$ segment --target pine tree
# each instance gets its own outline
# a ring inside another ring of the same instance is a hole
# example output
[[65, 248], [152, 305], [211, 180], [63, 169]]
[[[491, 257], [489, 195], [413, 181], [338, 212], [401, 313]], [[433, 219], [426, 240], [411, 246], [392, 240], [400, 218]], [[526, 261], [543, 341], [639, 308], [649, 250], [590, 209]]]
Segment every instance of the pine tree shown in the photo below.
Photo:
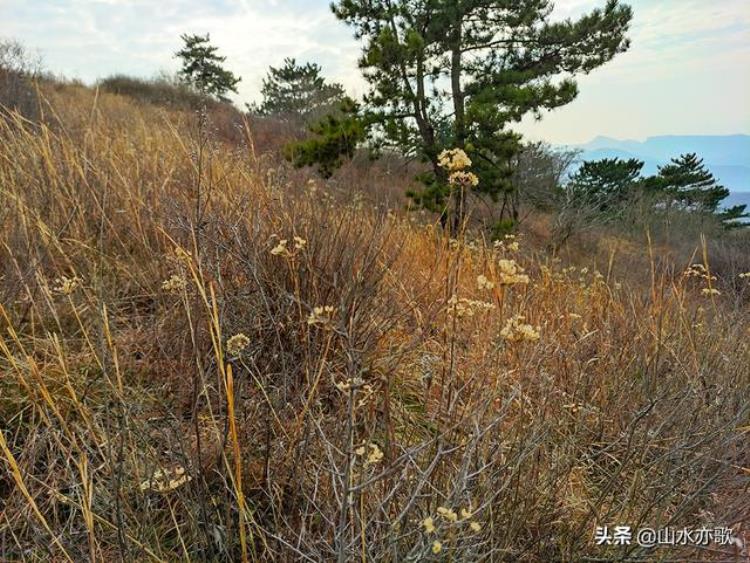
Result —
[[294, 58], [285, 58], [283, 66], [276, 68], [270, 67], [267, 77], [263, 80], [262, 91], [263, 101], [259, 109], [260, 113], [267, 115], [274, 115], [299, 120], [306, 123], [323, 116], [335, 108], [346, 96], [342, 85], [337, 83], [327, 83], [321, 75], [321, 67], [314, 63], [298, 64]]
[[625, 203], [641, 181], [641, 173], [644, 163], [636, 159], [625, 160], [617, 158], [585, 162], [571, 177], [567, 187], [568, 197], [578, 205], [592, 205], [602, 212], [615, 211]]
[[750, 213], [747, 212], [747, 204], [742, 204], [727, 208], [716, 214], [724, 227], [728, 229], [747, 228], [750, 224]]
[[[507, 202], [513, 191], [511, 178], [514, 159], [520, 148], [520, 137], [507, 127], [529, 113], [540, 116], [542, 110], [559, 107], [572, 101], [578, 93], [574, 75], [592, 71], [629, 47], [625, 36], [633, 11], [616, 0], [608, 0], [603, 9], [596, 9], [574, 21], [551, 21], [552, 4], [551, 0], [515, 0], [507, 3], [494, 0], [341, 0], [332, 5], [335, 15], [355, 28], [355, 35], [364, 42], [360, 66], [371, 88], [365, 98], [371, 141], [398, 149], [402, 154], [421, 158], [430, 165], [431, 174], [424, 176], [428, 193], [413, 193], [416, 199], [446, 208], [450, 191], [445, 171], [439, 165], [439, 154], [446, 148], [463, 148], [469, 155], [480, 181], [474, 191]], [[465, 208], [465, 190], [453, 190], [452, 227], [460, 225]], [[514, 205], [506, 206], [511, 217], [518, 213]]]
[[313, 135], [312, 139], [287, 145], [284, 150], [286, 158], [298, 166], [317, 166], [320, 174], [324, 177], [330, 177], [336, 168], [340, 166], [344, 158], [351, 158], [359, 144], [365, 139], [366, 127], [361, 119], [357, 116], [359, 109], [358, 104], [350, 98], [346, 97], [336, 105], [336, 109], [309, 126], [309, 130]]
[[658, 174], [645, 180], [644, 185], [647, 190], [661, 199], [668, 216], [672, 209], [712, 216], [718, 220], [722, 226], [728, 229], [748, 226], [744, 220], [750, 218], [746, 211], [747, 205], [738, 205], [721, 210], [721, 202], [731, 194], [728, 189], [721, 185], [695, 153], [687, 153], [671, 160], [670, 164], [659, 167]]
[[218, 48], [210, 44], [210, 34], [204, 36], [184, 34], [180, 36], [184, 43], [183, 48], [174, 55], [182, 61], [182, 67], [178, 74], [183, 81], [202, 93], [214, 97], [222, 101], [228, 101], [226, 94], [230, 92], [237, 93], [236, 85], [242, 80], [221, 66], [227, 58], [217, 54]]
[[656, 188], [669, 197], [680, 206], [688, 210], [706, 213], [716, 213], [719, 207], [720, 202], [729, 195], [729, 190], [719, 184], [711, 172], [706, 169], [701, 158], [700, 160], [695, 153], [688, 153], [672, 159], [670, 164], [660, 167], [657, 177]]

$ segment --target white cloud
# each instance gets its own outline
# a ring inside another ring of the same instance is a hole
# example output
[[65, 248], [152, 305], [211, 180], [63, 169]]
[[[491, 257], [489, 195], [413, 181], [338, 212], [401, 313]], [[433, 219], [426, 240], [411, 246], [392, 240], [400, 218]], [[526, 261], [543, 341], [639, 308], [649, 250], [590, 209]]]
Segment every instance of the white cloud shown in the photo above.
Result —
[[[355, 64], [361, 51], [349, 28], [337, 21], [328, 8], [328, 0], [77, 0], [0, 0], [1, 34], [17, 38], [30, 47], [40, 50], [49, 69], [88, 81], [119, 72], [149, 77], [161, 70], [177, 70], [177, 63], [171, 56], [180, 46], [179, 34], [187, 32], [209, 33], [227, 59], [227, 66], [241, 77], [239, 102], [257, 99], [262, 79], [269, 65], [279, 65], [286, 55], [322, 64], [325, 76], [343, 83], [354, 95], [362, 94], [366, 88]], [[677, 132], [691, 126], [696, 133], [709, 129], [733, 132], [750, 130], [750, 119], [745, 100], [750, 98], [750, 15], [745, 0], [628, 0], [634, 11], [631, 50], [580, 80], [581, 96], [577, 101], [548, 115], [540, 124], [524, 124], [523, 131], [553, 140], [580, 139], [602, 133], [624, 137]], [[606, 0], [557, 0], [555, 14], [557, 18], [576, 17]]]
[[[576, 101], [545, 116], [542, 122], [525, 121], [519, 129], [530, 136], [561, 142], [583, 142], [598, 134], [620, 137], [642, 138], [650, 135], [687, 133], [724, 134], [750, 131], [750, 114], [745, 100], [750, 98], [750, 13], [745, 0], [723, 0], [719, 3], [700, 0], [631, 0], [634, 16], [631, 33], [632, 45], [630, 50], [579, 80], [581, 94]], [[574, 16], [602, 4], [603, 0], [571, 0], [557, 4]]]
[[210, 1], [166, 0], [155, 2], [148, 0], [6, 0], [0, 3], [0, 20], [4, 21], [3, 35], [14, 37], [41, 51], [47, 65], [51, 70], [92, 82], [100, 77], [119, 72], [151, 77], [161, 70], [176, 70], [178, 64], [171, 55], [180, 47], [180, 34], [210, 32], [213, 41], [227, 57], [227, 67], [243, 77], [239, 97], [241, 101], [256, 99], [261, 81], [269, 65], [279, 65], [286, 56], [320, 62], [329, 78], [340, 81], [352, 89], [362, 89], [362, 82], [356, 69], [358, 47], [347, 28], [335, 19], [325, 2], [269, 0], [214, 0]]

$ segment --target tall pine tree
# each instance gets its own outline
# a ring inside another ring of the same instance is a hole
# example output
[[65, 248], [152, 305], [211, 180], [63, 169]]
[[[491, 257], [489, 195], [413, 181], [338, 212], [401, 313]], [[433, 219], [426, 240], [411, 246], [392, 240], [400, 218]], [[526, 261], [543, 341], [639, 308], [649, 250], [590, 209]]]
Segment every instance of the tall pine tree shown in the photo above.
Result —
[[267, 77], [264, 79], [261, 92], [263, 100], [259, 108], [260, 113], [267, 115], [274, 115], [298, 120], [305, 122], [321, 117], [334, 110], [345, 97], [345, 93], [342, 85], [337, 83], [327, 83], [321, 75], [321, 67], [315, 63], [299, 64], [292, 58], [285, 58], [283, 66], [277, 68], [270, 67]]
[[181, 38], [185, 45], [174, 56], [182, 60], [182, 67], [178, 74], [183, 81], [202, 93], [216, 98], [222, 101], [228, 101], [226, 94], [230, 92], [238, 93], [236, 87], [241, 79], [221, 66], [227, 58], [217, 54], [218, 48], [210, 44], [210, 35], [195, 35], [183, 34]]
[[603, 212], [615, 211], [625, 203], [641, 181], [641, 171], [645, 163], [634, 158], [626, 160], [616, 158], [585, 162], [571, 177], [567, 187], [567, 193], [574, 203], [581, 205], [590, 205]]
[[720, 209], [721, 202], [730, 195], [730, 191], [726, 187], [722, 186], [695, 153], [687, 153], [671, 160], [670, 164], [660, 167], [657, 175], [647, 181], [647, 186], [661, 194], [666, 200], [667, 209], [677, 207], [692, 212], [713, 215], [727, 228], [733, 228], [745, 226], [744, 220], [749, 217], [746, 211], [746, 205], [739, 205], [726, 209]]
[[[529, 113], [540, 116], [542, 110], [559, 107], [572, 101], [578, 93], [574, 75], [594, 70], [628, 48], [626, 34], [632, 15], [631, 9], [617, 0], [608, 0], [602, 9], [596, 9], [576, 20], [555, 21], [552, 17], [553, 3], [549, 0], [518, 0], [499, 2], [495, 0], [340, 0], [333, 5], [334, 14], [354, 28], [356, 36], [364, 42], [360, 66], [371, 87], [364, 100], [369, 122], [374, 124], [370, 138], [428, 162], [432, 173], [424, 177], [427, 192], [413, 194], [417, 199], [447, 208], [451, 192], [445, 171], [440, 167], [439, 155], [444, 148], [463, 148], [469, 155], [480, 181], [474, 191], [507, 201], [513, 189], [510, 181], [513, 161], [520, 148], [520, 137], [507, 128]], [[452, 228], [462, 222], [466, 191], [453, 190]], [[504, 206], [512, 218], [516, 215], [515, 205]]]
[[729, 195], [729, 190], [719, 184], [711, 172], [707, 170], [702, 160], [694, 153], [688, 153], [672, 159], [670, 164], [660, 167], [657, 177], [657, 185], [658, 189], [683, 207], [689, 210], [707, 213], [715, 213], [718, 209], [720, 202]]

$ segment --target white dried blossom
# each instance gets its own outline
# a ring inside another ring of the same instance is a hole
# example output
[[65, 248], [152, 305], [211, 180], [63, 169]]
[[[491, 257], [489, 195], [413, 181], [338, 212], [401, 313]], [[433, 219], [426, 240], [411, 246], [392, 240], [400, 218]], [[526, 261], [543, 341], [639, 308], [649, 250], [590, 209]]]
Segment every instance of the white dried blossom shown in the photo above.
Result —
[[472, 162], [466, 153], [461, 148], [456, 148], [454, 149], [447, 149], [442, 151], [438, 157], [438, 162], [439, 166], [451, 172], [454, 172], [462, 170], [471, 166]]

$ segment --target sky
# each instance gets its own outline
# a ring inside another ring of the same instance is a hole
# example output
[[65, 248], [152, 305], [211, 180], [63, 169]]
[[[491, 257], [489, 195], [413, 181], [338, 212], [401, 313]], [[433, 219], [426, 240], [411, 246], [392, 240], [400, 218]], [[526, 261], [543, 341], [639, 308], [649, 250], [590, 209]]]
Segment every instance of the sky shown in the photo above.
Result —
[[[212, 40], [227, 57], [226, 67], [242, 77], [236, 102], [256, 101], [268, 66], [279, 66], [286, 56], [321, 64], [325, 77], [342, 83], [353, 96], [364, 94], [366, 87], [356, 66], [361, 47], [348, 27], [331, 14], [328, 0], [0, 0], [0, 37], [17, 39], [41, 56], [48, 70], [89, 83], [117, 72], [150, 78], [161, 71], [174, 72], [179, 68], [172, 55], [180, 46], [180, 33], [211, 33]], [[632, 49], [579, 80], [580, 95], [574, 102], [544, 115], [542, 120], [526, 119], [516, 127], [529, 138], [557, 144], [583, 143], [598, 135], [640, 140], [653, 135], [722, 134], [750, 133], [750, 0], [628, 0], [635, 13], [631, 29]], [[555, 17], [575, 17], [604, 4], [605, 0], [556, 0]]]

